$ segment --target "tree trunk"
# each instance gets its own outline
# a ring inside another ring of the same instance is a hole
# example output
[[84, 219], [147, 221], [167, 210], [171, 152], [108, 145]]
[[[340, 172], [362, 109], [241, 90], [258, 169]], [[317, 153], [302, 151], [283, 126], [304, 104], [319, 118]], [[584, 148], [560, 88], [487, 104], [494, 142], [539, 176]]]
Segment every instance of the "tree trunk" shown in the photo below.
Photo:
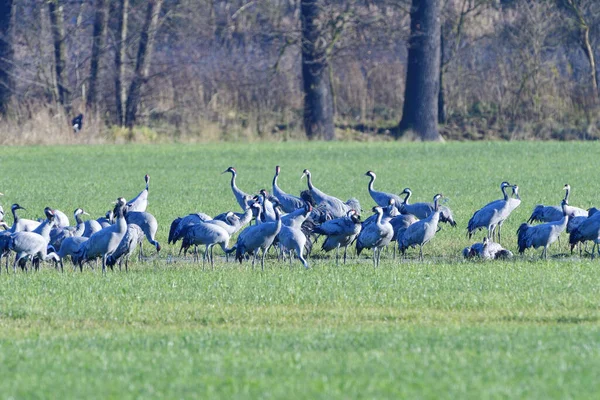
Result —
[[302, 50], [302, 72], [304, 95], [304, 127], [308, 138], [315, 138], [320, 137], [326, 140], [335, 140], [333, 117], [334, 112], [326, 50], [327, 44], [324, 35], [324, 22], [319, 20], [321, 6], [319, 0], [301, 0]]
[[13, 0], [0, 0], [0, 115], [6, 115], [8, 111], [13, 89], [13, 54], [11, 22], [13, 4]]
[[440, 29], [440, 57], [439, 80], [438, 105], [438, 124], [445, 124], [446, 122], [445, 92], [444, 85], [444, 73], [445, 67], [444, 63], [445, 55], [445, 39], [443, 29]]
[[96, 5], [93, 30], [92, 47], [91, 53], [89, 85], [87, 94], [86, 105], [86, 109], [90, 110], [96, 106], [98, 72], [101, 53], [103, 49], [106, 24], [108, 11], [108, 2], [105, 0], [97, 0]]
[[145, 82], [147, 78], [152, 54], [153, 45], [158, 25], [158, 20], [163, 0], [149, 0], [146, 15], [141, 34], [137, 56], [134, 76], [130, 86], [126, 104], [125, 124], [128, 128], [132, 128], [136, 119], [137, 110], [139, 105], [142, 86]]
[[64, 40], [63, 9], [58, 0], [49, 0], [48, 3], [52, 37], [54, 50], [55, 61], [56, 83], [59, 101], [69, 116], [71, 109], [70, 93], [66, 85], [65, 71], [66, 67], [66, 53]]
[[124, 69], [124, 63], [126, 56], [127, 28], [128, 26], [128, 16], [129, 0], [119, 0], [117, 12], [117, 29], [119, 36], [117, 37], [115, 53], [115, 83], [116, 105], [116, 111], [118, 123], [120, 126], [124, 126], [125, 122], [125, 117], [126, 91], [124, 83], [123, 85]]
[[412, 0], [411, 15], [411, 36], [409, 40], [407, 73], [405, 94], [402, 118], [396, 131], [396, 137], [408, 130], [413, 130], [422, 141], [443, 141], [438, 131], [438, 106], [440, 67], [440, 0]]

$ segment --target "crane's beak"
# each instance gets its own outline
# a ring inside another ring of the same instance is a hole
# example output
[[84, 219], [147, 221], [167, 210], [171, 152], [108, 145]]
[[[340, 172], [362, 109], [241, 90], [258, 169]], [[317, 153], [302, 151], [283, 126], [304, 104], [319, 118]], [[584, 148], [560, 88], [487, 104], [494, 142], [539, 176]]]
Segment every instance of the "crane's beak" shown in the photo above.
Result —
[[224, 170], [224, 171], [220, 173], [223, 174], [227, 172], [228, 172], [228, 170]]
[[87, 215], [89, 216], [90, 214], [85, 211], [83, 211], [82, 214]]
[[300, 179], [303, 179], [306, 175], [306, 173], [304, 173], [302, 174]]

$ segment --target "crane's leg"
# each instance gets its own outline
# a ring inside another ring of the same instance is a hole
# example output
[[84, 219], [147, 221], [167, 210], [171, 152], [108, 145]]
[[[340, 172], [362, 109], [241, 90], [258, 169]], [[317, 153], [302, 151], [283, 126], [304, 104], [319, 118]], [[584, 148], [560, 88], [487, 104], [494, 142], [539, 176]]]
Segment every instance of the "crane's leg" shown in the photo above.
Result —
[[420, 261], [423, 261], [424, 260], [423, 255], [422, 248], [423, 250], [423, 246], [421, 243], [420, 248], [420, 253], [419, 257]]
[[378, 267], [380, 265], [381, 249], [381, 247], [378, 252], [378, 258], [377, 263]]
[[213, 249], [214, 245], [211, 245], [210, 250], [211, 269], [214, 270], [214, 262]]
[[376, 256], [377, 250], [375, 247], [373, 250], [373, 265], [374, 267], [378, 266], [376, 264]]
[[[596, 244], [594, 241], [594, 244], [592, 248], [591, 259], [593, 260], [595, 256], [595, 250]], [[600, 254], [600, 249], [599, 252]]]
[[106, 255], [103, 255], [102, 258], [102, 273], [105, 274], [106, 272]]
[[258, 250], [254, 250], [253, 253], [252, 268], [254, 269], [255, 266], [256, 254]]
[[397, 259], [396, 258], [396, 247], [397, 246], [393, 245], [393, 260]]
[[[338, 243], [338, 246], [336, 248], [336, 266], [339, 265], [339, 247], [340, 247]], [[345, 260], [344, 261], [345, 263]]]
[[345, 246], [344, 251], [344, 255], [343, 262], [344, 260], [344, 265], [346, 264], [347, 254], [347, 250], [348, 246]]

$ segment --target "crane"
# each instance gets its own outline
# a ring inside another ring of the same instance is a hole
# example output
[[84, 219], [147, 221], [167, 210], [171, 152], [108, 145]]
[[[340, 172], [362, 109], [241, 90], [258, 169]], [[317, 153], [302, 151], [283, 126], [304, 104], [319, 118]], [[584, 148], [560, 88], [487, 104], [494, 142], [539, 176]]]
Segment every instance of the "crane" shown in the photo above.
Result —
[[238, 237], [236, 245], [236, 258], [241, 263], [244, 255], [250, 252], [253, 256], [252, 266], [254, 266], [258, 250], [262, 250], [261, 269], [264, 270], [264, 259], [267, 252], [281, 228], [281, 215], [279, 210], [275, 208], [276, 218], [276, 222], [269, 222], [256, 225], [250, 226], [243, 230]]
[[142, 212], [146, 211], [148, 203], [149, 183], [150, 178], [147, 173], [144, 178], [146, 185], [145, 189], [138, 194], [138, 195], [127, 203], [127, 207], [128, 211], [135, 212]]
[[231, 181], [231, 187], [235, 198], [238, 203], [244, 212], [249, 206], [252, 201], [253, 197], [239, 189], [236, 184], [237, 172], [235, 168], [230, 166], [230, 167], [221, 173], [223, 174], [228, 172], [232, 174]]
[[[539, 204], [535, 206], [535, 207], [530, 217], [527, 222], [530, 224], [533, 222], [552, 222], [561, 220], [563, 216], [563, 206], [546, 206]], [[569, 217], [588, 216], [588, 211], [582, 209], [577, 207], [573, 207], [568, 205], [571, 188], [569, 184], [565, 184], [563, 188], [565, 191], [564, 201], [566, 202], [566, 212]]]
[[377, 205], [383, 207], [387, 207], [391, 198], [395, 201], [395, 206], [399, 209], [403, 201], [400, 196], [390, 193], [375, 191], [373, 187], [374, 182], [376, 178], [376, 174], [372, 171], [368, 170], [365, 175], [370, 177], [368, 188], [369, 193]]
[[168, 244], [175, 244], [178, 240], [183, 239], [184, 233], [184, 227], [192, 225], [198, 223], [207, 221], [213, 218], [207, 214], [199, 212], [201, 213], [193, 213], [188, 215], [184, 217], [179, 217], [174, 220], [171, 224], [168, 239]]
[[282, 254], [286, 248], [290, 253], [290, 266], [292, 262], [292, 251], [295, 251], [298, 258], [306, 269], [310, 267], [303, 255], [303, 251], [306, 245], [308, 239], [304, 232], [300, 228], [302, 224], [306, 219], [312, 210], [312, 206], [308, 203], [303, 209], [303, 213], [292, 220], [289, 221], [289, 225], [282, 225], [280, 231], [277, 236]]
[[[191, 246], [204, 245], [206, 246], [203, 258], [203, 266], [207, 256], [211, 264], [211, 268], [214, 268], [213, 247], [218, 244], [226, 254], [230, 253], [232, 250], [228, 248], [230, 237], [229, 233], [220, 225], [207, 223], [199, 223], [194, 225], [189, 228], [182, 242], [182, 248], [186, 251]], [[197, 260], [197, 252], [195, 252], [195, 257]]]
[[89, 239], [83, 236], [72, 236], [70, 237], [66, 237], [62, 242], [60, 248], [57, 253], [59, 257], [60, 261], [59, 262], [61, 270], [62, 272], [63, 268], [63, 258], [70, 257], [74, 267], [75, 268], [78, 263], [77, 253], [83, 243]]
[[473, 258], [477, 257], [485, 260], [496, 259], [503, 259], [512, 258], [513, 256], [511, 251], [503, 248], [500, 244], [495, 242], [491, 242], [487, 237], [484, 237], [482, 242], [479, 242], [472, 245], [463, 249], [463, 254], [464, 258]]
[[273, 195], [276, 197], [282, 209], [286, 213], [291, 213], [298, 209], [302, 209], [304, 205], [304, 201], [300, 198], [286, 193], [279, 187], [277, 183], [278, 177], [280, 173], [280, 167], [278, 164], [275, 169], [275, 174], [273, 179], [272, 188]]
[[41, 224], [40, 222], [27, 219], [23, 219], [18, 216], [17, 211], [19, 209], [26, 210], [25, 208], [16, 203], [11, 206], [11, 211], [13, 215], [13, 224], [9, 231], [12, 233], [23, 231], [32, 231]]
[[[145, 212], [129, 211], [127, 206], [124, 211], [126, 223], [129, 224], [135, 224], [142, 229], [149, 243], [153, 245], [156, 249], [157, 253], [160, 252], [161, 248], [160, 243], [154, 239], [158, 228], [158, 224], [156, 219], [151, 213]], [[140, 242], [140, 252], [143, 256], [143, 246]]]
[[125, 234], [127, 230], [127, 223], [124, 216], [124, 212], [126, 207], [126, 199], [122, 198], [118, 198], [113, 212], [116, 216], [116, 223], [105, 228], [93, 234], [88, 240], [83, 243], [77, 253], [78, 262], [81, 272], [83, 269], [83, 264], [93, 259], [100, 257], [102, 258], [102, 272], [106, 273], [106, 260], [116, 249]]
[[102, 229], [113, 224], [114, 222], [114, 214], [113, 210], [108, 210], [110, 211], [107, 211], [104, 217], [101, 217], [96, 220], [100, 225]]
[[409, 226], [397, 239], [399, 249], [404, 257], [405, 252], [408, 247], [414, 247], [418, 245], [420, 248], [419, 260], [423, 260], [423, 255], [422, 250], [424, 245], [428, 243], [435, 235], [438, 229], [438, 225], [440, 217], [439, 204], [439, 200], [444, 196], [441, 194], [436, 194], [433, 199], [434, 209], [435, 211], [426, 218], [418, 221]]
[[313, 231], [315, 233], [327, 236], [326, 240], [322, 243], [322, 249], [326, 252], [336, 249], [336, 265], [339, 265], [339, 251], [340, 247], [344, 247], [344, 254], [343, 258], [344, 264], [346, 263], [347, 253], [347, 247], [354, 241], [361, 231], [362, 226], [360, 218], [355, 210], [349, 210], [346, 216], [327, 221], [315, 227]]
[[470, 239], [474, 232], [480, 229], [486, 228], [488, 231], [487, 237], [493, 239], [494, 232], [497, 225], [508, 217], [508, 206], [509, 196], [506, 192], [506, 188], [511, 186], [509, 182], [503, 181], [500, 186], [501, 191], [503, 195], [503, 199], [493, 201], [487, 204], [483, 207], [475, 212], [468, 223], [467, 232]]
[[[363, 248], [373, 249], [373, 261], [374, 267], [379, 266], [381, 249], [389, 244], [393, 237], [393, 228], [389, 222], [389, 218], [383, 219], [383, 209], [378, 206], [372, 208], [372, 211], [377, 215], [375, 223], [363, 224], [362, 229], [357, 238], [356, 244], [357, 254], [359, 256]], [[392, 203], [392, 209], [394, 206]]]
[[579, 223], [580, 224], [570, 232], [569, 241], [571, 245], [571, 252], [576, 244], [590, 240], [594, 241], [594, 245], [592, 249], [592, 258], [594, 258], [595, 248], [600, 240], [600, 213], [590, 209], [591, 215], [587, 218]]
[[[400, 210], [403, 214], [411, 214], [420, 219], [425, 219], [435, 211], [434, 204], [426, 202], [410, 204], [409, 200], [412, 195], [412, 192], [410, 188], [405, 188], [401, 194], [406, 194], [405, 198], [399, 206]], [[440, 212], [440, 222], [448, 223], [454, 228], [456, 225], [451, 209], [445, 206], [437, 205]]]
[[[47, 253], [50, 231], [55, 224], [55, 220], [53, 210], [46, 206], [45, 211], [47, 218], [35, 231], [28, 232], [26, 231], [20, 231], [12, 234], [9, 239], [8, 248], [16, 253], [13, 269], [16, 273], [17, 264], [24, 266], [26, 271], [26, 262], [28, 258], [36, 259], [35, 264], [37, 269], [39, 264], [39, 260], [46, 261], [51, 259], [58, 262], [59, 260], [58, 256], [55, 252]], [[22, 259], [25, 263], [21, 263]]]
[[[318, 189], [313, 185], [311, 173], [308, 169], [304, 169], [301, 179], [305, 177], [307, 178], [308, 189], [317, 206], [318, 205], [324, 205], [327, 211], [331, 214], [333, 218], [339, 218], [345, 216], [347, 212], [351, 207], [346, 204], [339, 199], [324, 193]], [[360, 209], [355, 211], [360, 212]]]
[[126, 233], [121, 240], [115, 251], [107, 257], [106, 264], [111, 267], [118, 263], [119, 265], [119, 270], [121, 270], [122, 261], [125, 261], [125, 271], [128, 272], [128, 262], [130, 257], [138, 246], [142, 244], [145, 235], [142, 229], [137, 224], [128, 224]]
[[526, 249], [530, 247], [538, 248], [544, 246], [541, 257], [542, 257], [547, 259], [547, 250], [549, 246], [557, 240], [559, 236], [566, 228], [568, 220], [567, 210], [566, 212], [567, 203], [564, 198], [561, 203], [563, 211], [563, 216], [562, 220], [549, 222], [537, 225], [530, 225], [526, 223], [521, 224], [517, 231], [518, 239], [519, 253], [523, 254]]

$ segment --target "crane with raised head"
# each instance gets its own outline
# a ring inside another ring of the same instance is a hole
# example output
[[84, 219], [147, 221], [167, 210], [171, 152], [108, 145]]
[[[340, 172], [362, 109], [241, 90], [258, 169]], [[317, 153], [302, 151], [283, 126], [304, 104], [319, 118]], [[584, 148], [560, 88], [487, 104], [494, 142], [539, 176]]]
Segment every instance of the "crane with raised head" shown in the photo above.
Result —
[[303, 254], [305, 248], [309, 239], [301, 228], [302, 224], [306, 219], [312, 210], [312, 206], [307, 203], [302, 209], [303, 213], [288, 221], [288, 224], [283, 224], [279, 233], [277, 236], [282, 255], [286, 249], [289, 251], [290, 266], [292, 262], [292, 251], [295, 251], [298, 258], [305, 268], [309, 269], [309, 265]]
[[114, 212], [116, 216], [116, 220], [115, 224], [109, 226], [93, 234], [88, 240], [83, 243], [77, 253], [78, 262], [81, 272], [83, 269], [83, 264], [97, 258], [102, 257], [102, 272], [106, 273], [106, 260], [116, 249], [127, 231], [127, 223], [124, 214], [126, 206], [126, 200], [122, 197], [117, 200], [115, 205]]
[[9, 239], [8, 248], [16, 253], [15, 260], [13, 264], [14, 273], [18, 264], [27, 270], [26, 263], [28, 259], [32, 259], [36, 268], [39, 269], [39, 261], [46, 261], [51, 259], [58, 262], [60, 257], [53, 252], [47, 253], [50, 232], [55, 223], [53, 210], [46, 206], [45, 211], [47, 218], [35, 231], [28, 232], [26, 231], [20, 231], [12, 234]]
[[248, 207], [249, 207], [254, 197], [246, 193], [239, 189], [236, 184], [237, 171], [234, 167], [230, 167], [221, 173], [223, 174], [228, 172], [232, 174], [231, 180], [230, 184], [235, 198], [238, 203], [244, 212]]
[[20, 218], [17, 212], [18, 209], [26, 210], [25, 208], [16, 203], [11, 206], [11, 211], [13, 215], [13, 224], [9, 230], [12, 233], [23, 231], [30, 232], [32, 231], [40, 225], [40, 222], [27, 219]]
[[[384, 211], [381, 207], [377, 206], [372, 209], [376, 216], [375, 223], [365, 224], [363, 223], [362, 229], [357, 238], [356, 244], [357, 254], [359, 256], [363, 248], [373, 249], [373, 261], [374, 267], [379, 266], [381, 249], [388, 245], [391, 241], [393, 237], [393, 228], [389, 222], [390, 218], [383, 219], [383, 215]], [[395, 208], [392, 203], [392, 208]]]
[[470, 239], [475, 231], [486, 228], [488, 232], [486, 236], [490, 239], [493, 239], [495, 229], [500, 222], [506, 219], [505, 215], [507, 214], [509, 205], [509, 196], [506, 192], [506, 188], [511, 186], [509, 182], [503, 181], [500, 186], [501, 191], [503, 195], [503, 199], [493, 201], [476, 211], [468, 222], [467, 232]]
[[[346, 215], [349, 210], [353, 208], [339, 199], [335, 197], [328, 195], [321, 191], [313, 185], [311, 172], [307, 169], [305, 169], [301, 177], [302, 178], [306, 177], [309, 193], [314, 200], [316, 205], [325, 207], [327, 212], [334, 218], [340, 218]], [[360, 209], [355, 211], [360, 214]]]
[[275, 173], [272, 184], [272, 190], [273, 194], [277, 199], [282, 209], [286, 213], [291, 213], [298, 209], [303, 208], [304, 204], [304, 200], [298, 197], [289, 194], [285, 192], [278, 186], [277, 182], [280, 172], [280, 167], [278, 164], [275, 169]]
[[422, 250], [424, 245], [428, 243], [434, 237], [438, 230], [438, 225], [440, 217], [439, 200], [444, 196], [441, 194], [436, 194], [433, 199], [434, 207], [435, 211], [426, 218], [417, 221], [408, 227], [397, 239], [399, 249], [404, 257], [407, 248], [411, 247], [420, 246], [419, 259], [423, 261], [423, 254]]
[[142, 212], [146, 211], [148, 203], [149, 185], [150, 176], [147, 173], [144, 178], [146, 184], [145, 189], [141, 191], [138, 195], [127, 203], [127, 210], [133, 212]]
[[395, 207], [399, 210], [401, 205], [403, 201], [401, 197], [392, 193], [382, 192], [374, 190], [374, 182], [376, 178], [376, 174], [372, 171], [368, 170], [364, 175], [370, 177], [368, 188], [369, 193], [377, 205], [381, 207], [387, 207], [391, 199], [393, 199], [395, 203]]
[[[401, 194], [405, 194], [405, 198], [402, 203], [398, 206], [400, 210], [403, 214], [411, 214], [420, 219], [425, 219], [435, 211], [434, 203], [430, 202], [423, 202], [411, 204], [409, 202], [412, 192], [410, 188], [405, 188]], [[456, 226], [452, 210], [446, 206], [438, 205], [438, 209], [440, 212], [440, 222], [447, 223], [454, 227]]]

